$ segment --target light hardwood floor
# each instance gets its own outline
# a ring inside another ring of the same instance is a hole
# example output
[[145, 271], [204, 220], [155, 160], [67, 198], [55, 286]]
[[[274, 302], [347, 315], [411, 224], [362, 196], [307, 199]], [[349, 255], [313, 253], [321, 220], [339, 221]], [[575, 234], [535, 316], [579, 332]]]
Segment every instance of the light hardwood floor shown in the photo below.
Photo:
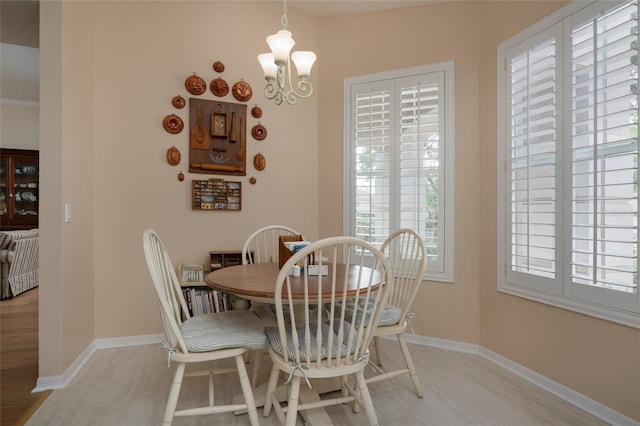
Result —
[[30, 393], [36, 386], [38, 375], [38, 303], [39, 289], [35, 288], [19, 295], [15, 298], [2, 300], [0, 304], [0, 426], [21, 425], [28, 417], [29, 411], [43, 399], [49, 393]]
[[[540, 425], [605, 425], [601, 421], [477, 355], [414, 345], [409, 345], [426, 393], [421, 400], [414, 395], [408, 376], [371, 384], [370, 388], [377, 412], [380, 425], [512, 425], [517, 426]], [[116, 425], [121, 426], [160, 425], [175, 364], [167, 368], [167, 353], [156, 344], [133, 347], [98, 350], [67, 388], [54, 391], [27, 423], [27, 425]], [[249, 425], [247, 415], [223, 414], [175, 419], [173, 425]], [[207, 399], [206, 379], [190, 378], [185, 381], [179, 407]], [[364, 411], [354, 414], [348, 405], [327, 408], [336, 425], [344, 426], [368, 424]], [[217, 398], [229, 403], [231, 396], [241, 393], [237, 376], [229, 375], [216, 384]], [[382, 340], [383, 359], [392, 365], [399, 359], [399, 353], [392, 341]], [[277, 420], [273, 412], [269, 418], [263, 418], [259, 408], [260, 419], [265, 426], [276, 425]], [[261, 380], [266, 381], [268, 372], [264, 370]]]

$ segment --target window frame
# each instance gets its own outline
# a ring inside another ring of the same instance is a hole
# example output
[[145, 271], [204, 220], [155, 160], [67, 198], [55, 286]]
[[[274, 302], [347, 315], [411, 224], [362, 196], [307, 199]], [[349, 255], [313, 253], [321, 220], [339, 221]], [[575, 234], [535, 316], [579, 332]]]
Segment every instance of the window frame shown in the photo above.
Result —
[[[442, 73], [443, 77], [442, 89], [443, 107], [442, 128], [443, 140], [439, 145], [441, 155], [440, 164], [444, 169], [441, 175], [444, 199], [439, 217], [445, 218], [442, 230], [444, 235], [441, 239], [444, 245], [440, 253], [442, 258], [438, 260], [443, 270], [437, 271], [427, 265], [422, 279], [435, 281], [454, 282], [455, 200], [454, 168], [455, 140], [455, 122], [454, 118], [455, 80], [454, 76], [455, 66], [452, 60], [438, 63], [348, 78], [344, 80], [344, 109], [343, 160], [343, 231], [345, 235], [356, 235], [356, 230], [352, 175], [352, 166], [354, 162], [351, 136], [354, 131], [352, 92], [352, 86], [391, 80], [395, 81], [420, 75]], [[390, 233], [399, 228], [399, 209], [395, 209], [390, 215]], [[391, 188], [396, 188], [399, 180], [399, 167], [393, 165], [390, 170]], [[394, 137], [390, 144], [390, 150], [400, 150], [400, 138]], [[391, 125], [392, 132], [395, 136], [397, 128]], [[392, 92], [392, 98], [396, 96], [396, 91]], [[396, 114], [392, 107], [391, 116]]]
[[[574, 2], [498, 45], [498, 111], [497, 124], [498, 136], [497, 163], [498, 167], [497, 252], [498, 291], [633, 327], [640, 328], [640, 292], [637, 287], [635, 293], [605, 294], [605, 290], [595, 286], [578, 286], [571, 279], [571, 211], [565, 198], [570, 197], [572, 189], [565, 173], [571, 174], [571, 127], [569, 106], [571, 101], [569, 84], [564, 84], [571, 71], [570, 39], [573, 20], [581, 19], [587, 14], [597, 15], [595, 11], [602, 12], [614, 9], [627, 1], [622, 0], [614, 2], [608, 1]], [[556, 222], [556, 282], [545, 291], [536, 284], [544, 279], [531, 274], [526, 277], [515, 277], [510, 267], [511, 221], [510, 216], [511, 184], [512, 180], [509, 164], [511, 141], [509, 136], [510, 120], [507, 92], [509, 85], [509, 50], [524, 45], [544, 32], [559, 33], [557, 53], [558, 57], [556, 64], [559, 76], [557, 87], [558, 99], [556, 139], [560, 140], [556, 150], [557, 160], [563, 166], [556, 168], [556, 216], [560, 220]], [[598, 297], [613, 301], [613, 307], [595, 301]], [[620, 296], [624, 301], [616, 300]]]

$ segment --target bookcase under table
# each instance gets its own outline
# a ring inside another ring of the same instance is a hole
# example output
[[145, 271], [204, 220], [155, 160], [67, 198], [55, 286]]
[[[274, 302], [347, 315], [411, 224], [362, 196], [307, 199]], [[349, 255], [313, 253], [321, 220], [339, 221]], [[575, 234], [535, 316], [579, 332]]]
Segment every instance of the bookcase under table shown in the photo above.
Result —
[[191, 316], [237, 309], [248, 309], [250, 306], [250, 302], [237, 296], [213, 289], [208, 286], [204, 280], [204, 276], [213, 270], [236, 265], [242, 264], [241, 251], [210, 251], [210, 265], [202, 265], [202, 276], [198, 276], [186, 271], [189, 265], [184, 264], [181, 260], [177, 268], [177, 276], [189, 309], [189, 313]]

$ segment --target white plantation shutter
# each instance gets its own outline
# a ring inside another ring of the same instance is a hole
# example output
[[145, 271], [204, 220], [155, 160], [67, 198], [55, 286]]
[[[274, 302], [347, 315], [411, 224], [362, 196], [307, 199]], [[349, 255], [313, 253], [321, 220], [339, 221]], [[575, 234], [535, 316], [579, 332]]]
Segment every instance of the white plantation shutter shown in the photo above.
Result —
[[418, 232], [423, 238], [427, 247], [427, 272], [424, 276], [447, 280], [452, 278], [453, 233], [450, 229], [453, 223], [453, 195], [447, 192], [445, 169], [445, 152], [452, 149], [452, 136], [448, 140], [445, 116], [447, 95], [452, 100], [452, 90], [446, 91], [446, 68], [432, 68], [402, 70], [398, 72], [345, 81], [348, 117], [345, 135], [345, 176], [350, 177], [345, 182], [345, 232], [370, 242], [379, 247], [390, 234], [399, 228], [409, 228]]
[[354, 164], [352, 181], [354, 185], [355, 236], [380, 247], [390, 233], [391, 177], [391, 153], [390, 149], [391, 117], [391, 89], [387, 83], [383, 85], [366, 85], [362, 88], [364, 93], [354, 93], [355, 119], [355, 138], [352, 152]]
[[539, 277], [533, 285], [537, 288], [543, 286], [546, 291], [560, 292], [556, 283], [557, 209], [557, 179], [556, 174], [558, 126], [557, 121], [557, 91], [558, 79], [556, 65], [556, 45], [554, 27], [538, 36], [524, 51], [514, 50], [515, 56], [509, 58], [511, 81], [508, 89], [510, 94], [509, 117], [510, 152], [508, 168], [510, 172], [511, 187], [510, 212], [509, 217], [511, 230], [510, 253], [510, 276], [520, 273], [529, 274]]
[[424, 240], [427, 250], [427, 257], [432, 269], [440, 271], [443, 269], [443, 257], [444, 241], [439, 238], [444, 232], [445, 216], [441, 215], [444, 196], [444, 168], [440, 167], [442, 154], [440, 147], [440, 140], [444, 122], [443, 101], [444, 71], [426, 76], [404, 78], [396, 81], [397, 91], [400, 95], [399, 169], [400, 177], [398, 182], [399, 206], [399, 228], [410, 228], [420, 233]]
[[638, 157], [637, 113], [638, 103], [638, 3], [631, 1], [592, 17], [588, 10], [571, 20], [571, 94], [571, 207], [571, 290], [575, 297], [589, 301], [594, 299], [602, 304], [631, 310], [638, 302], [615, 293], [637, 293]]
[[583, 4], [575, 2], [559, 13], [505, 42], [499, 47], [500, 113], [501, 126], [499, 158], [500, 165], [499, 184], [504, 193], [499, 199], [499, 223], [506, 224], [499, 228], [499, 290], [630, 325], [640, 328], [640, 296], [638, 292], [638, 47], [638, 1], [606, 1]]

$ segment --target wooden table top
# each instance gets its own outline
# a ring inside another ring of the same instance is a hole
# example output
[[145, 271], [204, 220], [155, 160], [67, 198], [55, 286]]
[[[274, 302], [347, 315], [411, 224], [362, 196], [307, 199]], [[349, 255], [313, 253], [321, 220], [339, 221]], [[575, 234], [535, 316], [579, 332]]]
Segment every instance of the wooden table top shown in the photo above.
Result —
[[[231, 266], [216, 270], [206, 275], [205, 282], [212, 288], [248, 299], [257, 301], [274, 302], [276, 279], [280, 270], [277, 263], [265, 263]], [[329, 264], [329, 275], [323, 276], [309, 276], [309, 289], [317, 288], [319, 282], [321, 279], [323, 295], [330, 290], [333, 267], [337, 268], [337, 287], [339, 291], [343, 290], [345, 283], [344, 279], [347, 266], [349, 268], [347, 277], [348, 293], [353, 296], [355, 292], [354, 287], [361, 269], [358, 265]], [[362, 270], [363, 275], [362, 282], [365, 286], [362, 291], [371, 283], [376, 286], [380, 283], [381, 277], [379, 272], [364, 266]], [[293, 292], [292, 299], [304, 299], [304, 284], [303, 277], [296, 277], [290, 276]]]

